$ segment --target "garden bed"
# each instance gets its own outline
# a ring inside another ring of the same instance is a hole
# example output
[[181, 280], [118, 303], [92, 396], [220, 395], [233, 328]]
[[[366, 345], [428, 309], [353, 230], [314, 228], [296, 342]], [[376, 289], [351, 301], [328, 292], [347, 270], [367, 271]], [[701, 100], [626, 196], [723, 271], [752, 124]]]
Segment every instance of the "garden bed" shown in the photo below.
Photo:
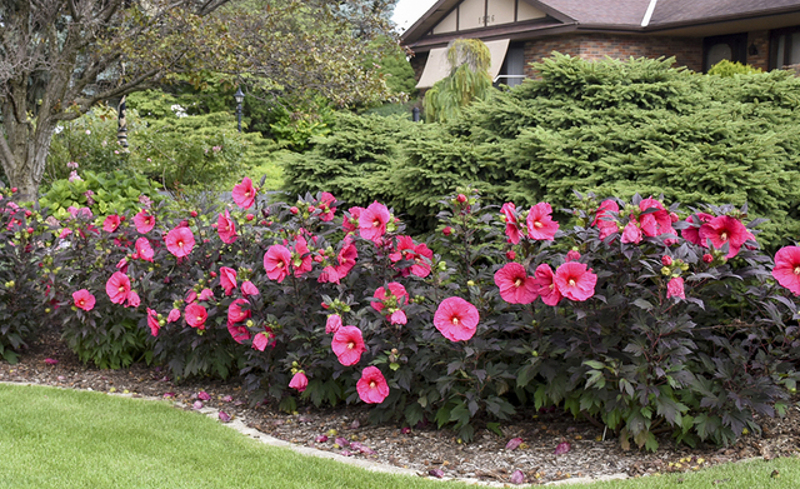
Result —
[[[785, 418], [759, 419], [764, 432], [744, 436], [733, 446], [722, 448], [702, 444], [695, 449], [676, 445], [667, 439], [659, 439], [659, 450], [655, 453], [637, 450], [624, 450], [609, 432], [603, 442], [603, 429], [559, 412], [523, 412], [499, 426], [504, 437], [486, 429], [479, 429], [472, 443], [459, 443], [452, 431], [423, 427], [412, 429], [406, 433], [397, 425], [372, 426], [366, 422], [367, 410], [362, 408], [316, 409], [301, 406], [298, 414], [285, 414], [270, 404], [250, 407], [237, 378], [227, 382], [194, 380], [180, 384], [174, 384], [164, 370], [136, 364], [127, 369], [105, 370], [83, 365], [62, 341], [55, 330], [42, 334], [15, 366], [0, 361], [0, 381], [24, 382], [107, 392], [129, 392], [135, 395], [161, 397], [170, 392], [190, 410], [200, 391], [206, 391], [212, 398], [204, 403], [219, 409], [272, 436], [298, 444], [336, 452], [343, 451], [334, 447], [334, 435], [325, 443], [316, 443], [315, 439], [333, 429], [342, 437], [359, 442], [374, 451], [374, 455], [365, 455], [351, 449], [352, 456], [412, 469], [424, 476], [438, 469], [447, 477], [468, 477], [507, 483], [515, 470], [522, 470], [528, 482], [543, 482], [576, 477], [593, 477], [621, 473], [630, 476], [686, 470], [755, 457], [766, 458], [796, 455], [800, 449], [800, 411], [794, 398]], [[555, 448], [566, 440], [571, 448], [566, 454], [554, 455]], [[524, 443], [512, 451], [505, 448], [510, 440], [519, 437]]]

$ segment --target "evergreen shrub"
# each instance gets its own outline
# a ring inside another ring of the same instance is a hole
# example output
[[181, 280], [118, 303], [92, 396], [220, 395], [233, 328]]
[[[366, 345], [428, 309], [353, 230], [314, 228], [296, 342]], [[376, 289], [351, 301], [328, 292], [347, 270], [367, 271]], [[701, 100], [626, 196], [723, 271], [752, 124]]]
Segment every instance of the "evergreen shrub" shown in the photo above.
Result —
[[[771, 249], [800, 233], [800, 185], [800, 140], [795, 133], [800, 121], [800, 80], [783, 71], [730, 77], [708, 76], [672, 67], [674, 59], [609, 60], [594, 62], [557, 54], [535, 65], [539, 77], [468, 106], [460, 117], [443, 124], [422, 124], [420, 128], [397, 122], [392, 129], [370, 119], [349, 118], [302, 157], [287, 161], [286, 171], [294, 176], [287, 188], [292, 194], [329, 189], [353, 203], [365, 203], [360, 189], [406, 211], [410, 228], [430, 230], [431, 219], [441, 207], [436, 203], [458, 179], [457, 185], [471, 184], [482, 189], [487, 200], [497, 204], [508, 200], [527, 205], [548, 200], [556, 210], [573, 206], [573, 190], [629, 199], [637, 192], [691, 205], [699, 203], [745, 205], [754, 217], [767, 218], [760, 241]], [[331, 178], [333, 185], [324, 185], [323, 178]]]

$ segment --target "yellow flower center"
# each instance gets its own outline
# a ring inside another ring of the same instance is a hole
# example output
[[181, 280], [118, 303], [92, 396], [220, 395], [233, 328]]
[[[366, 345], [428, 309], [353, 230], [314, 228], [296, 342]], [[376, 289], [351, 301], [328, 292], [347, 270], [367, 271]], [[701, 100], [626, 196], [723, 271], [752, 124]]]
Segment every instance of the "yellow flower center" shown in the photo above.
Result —
[[375, 388], [376, 387], [376, 383], [375, 381], [371, 381], [369, 384], [370, 389], [371, 388]]
[[793, 273], [796, 275], [800, 275], [800, 265], [799, 265], [794, 268]]
[[176, 244], [177, 244], [178, 247], [183, 247], [184, 243], [182, 240], [178, 240]]
[[458, 325], [459, 323], [459, 318], [457, 317], [453, 317], [451, 322], [452, 322], [453, 325]]
[[353, 349], [355, 348], [355, 344], [354, 342], [350, 342], [349, 344], [348, 342], [347, 349]]
[[726, 241], [728, 240], [728, 236], [727, 233], [723, 232], [724, 233], [720, 234], [720, 238], [722, 241]]
[[576, 283], [574, 279], [570, 279], [568, 283], [569, 283], [570, 286], [574, 286]]
[[125, 291], [125, 287], [121, 285], [118, 290], [120, 291], [118, 292], [123, 292]]
[[203, 320], [203, 317], [200, 315], [199, 314], [196, 318], [197, 321], [199, 322]]
[[380, 227], [381, 223], [380, 220], [377, 219], [373, 221], [373, 227]]
[[521, 278], [517, 278], [514, 283], [517, 288], [521, 286], [523, 282]]
[[537, 221], [534, 222], [534, 227], [538, 229], [539, 228], [543, 227], [543, 224], [541, 222]]

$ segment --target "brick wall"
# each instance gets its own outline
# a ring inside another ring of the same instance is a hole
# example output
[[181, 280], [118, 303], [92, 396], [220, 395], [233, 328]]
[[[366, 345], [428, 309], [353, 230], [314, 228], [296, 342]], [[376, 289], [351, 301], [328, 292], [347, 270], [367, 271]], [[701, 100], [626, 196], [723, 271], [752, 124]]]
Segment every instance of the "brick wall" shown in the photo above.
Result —
[[[769, 66], [769, 31], [754, 31], [748, 33], [747, 48], [747, 64], [761, 69], [768, 72]], [[750, 46], [755, 46], [757, 51], [756, 55], [750, 54]]]
[[[603, 59], [607, 56], [617, 59], [637, 58], [641, 57], [652, 58], [675, 56], [676, 60], [675, 66], [685, 66], [695, 71], [702, 71], [702, 38], [654, 37], [646, 37], [610, 34], [573, 34], [557, 37], [530, 41], [525, 44], [525, 63], [537, 62], [551, 55], [552, 51], [556, 51], [589, 60], [598, 60]], [[526, 67], [526, 75], [533, 76], [533, 71]]]

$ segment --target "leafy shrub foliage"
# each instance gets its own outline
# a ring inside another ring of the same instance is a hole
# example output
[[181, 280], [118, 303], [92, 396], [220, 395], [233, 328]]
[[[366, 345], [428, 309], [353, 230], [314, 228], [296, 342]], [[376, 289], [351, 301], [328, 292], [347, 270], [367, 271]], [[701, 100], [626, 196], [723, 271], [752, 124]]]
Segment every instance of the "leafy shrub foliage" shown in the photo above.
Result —
[[267, 398], [292, 411], [304, 400], [318, 405], [363, 402], [374, 404], [371, 420], [453, 427], [467, 441], [483, 423], [506, 419], [521, 408], [555, 407], [604, 424], [624, 443], [655, 450], [661, 433], [690, 444], [705, 440], [728, 445], [746, 429], [759, 430], [754, 415], [780, 415], [797, 381], [797, 305], [789, 292], [800, 293], [800, 247], [783, 248], [771, 274], [772, 260], [758, 249], [758, 220], [747, 222], [747, 208], [664, 206], [660, 200], [635, 196], [630, 200], [580, 197], [572, 228], [558, 222], [550, 204], [483, 206], [478, 190], [466, 189], [442, 201], [435, 233], [422, 242], [407, 235], [404, 223], [383, 203], [346, 207], [329, 193], [307, 194], [292, 205], [271, 201], [247, 179], [233, 188], [234, 207], [199, 204], [192, 209], [143, 208], [132, 217], [107, 216], [99, 229], [82, 209], [62, 222], [43, 263], [66, 339], [84, 360], [104, 366], [124, 366], [140, 358], [168, 366], [175, 379], [202, 374], [227, 377], [239, 372], [255, 403]]
[[39, 268], [47, 250], [42, 245], [42, 241], [49, 241], [51, 237], [47, 227], [38, 219], [39, 215], [18, 206], [11, 201], [12, 193], [7, 188], [3, 188], [0, 194], [0, 357], [11, 363], [16, 363], [19, 351], [25, 348], [41, 328], [50, 295], [49, 287], [43, 283]]
[[[527, 205], [546, 200], [557, 210], [573, 206], [573, 191], [630, 199], [636, 192], [658, 195], [688, 205], [731, 203], [742, 207], [746, 202], [752, 215], [768, 219], [759, 240], [771, 250], [800, 231], [798, 180], [799, 139], [794, 136], [799, 117], [800, 80], [780, 71], [733, 77], [707, 76], [671, 67], [672, 59], [590, 62], [567, 56], [556, 55], [535, 66], [540, 76], [508, 91], [497, 91], [487, 100], [467, 107], [461, 117], [444, 124], [426, 124], [425, 130], [398, 124], [393, 133], [384, 132], [378, 122], [349, 120], [330, 138], [320, 139], [307, 157], [287, 161], [291, 193], [326, 190], [351, 198], [355, 185], [348, 188], [346, 182], [362, 182], [369, 193], [408, 213], [408, 224], [414, 229], [430, 228], [432, 218], [448, 188], [469, 183], [484, 190], [486, 199], [498, 205], [507, 200]], [[326, 189], [316, 177], [303, 176], [312, 166], [315, 175], [336, 176]], [[356, 155], [380, 153], [382, 157], [366, 167]], [[393, 178], [391, 185], [375, 185]], [[389, 137], [375, 138], [377, 130]]]

